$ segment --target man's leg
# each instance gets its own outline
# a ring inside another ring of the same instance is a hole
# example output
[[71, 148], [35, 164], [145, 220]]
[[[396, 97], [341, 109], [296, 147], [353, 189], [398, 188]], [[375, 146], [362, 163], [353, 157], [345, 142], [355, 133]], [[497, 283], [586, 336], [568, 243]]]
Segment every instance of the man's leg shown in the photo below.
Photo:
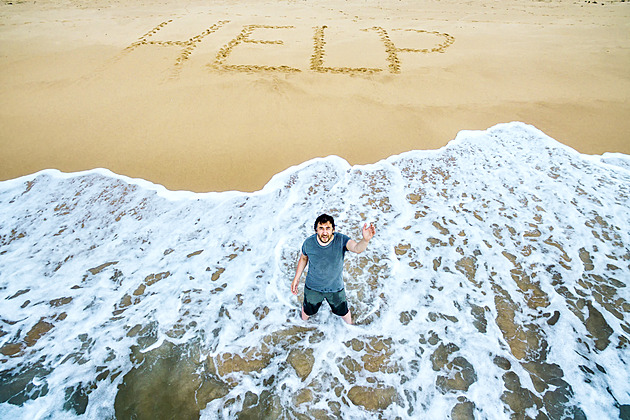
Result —
[[353, 323], [351, 313], [349, 309], [348, 312], [346, 315], [342, 316], [342, 318], [347, 324], [352, 325]]
[[347, 304], [347, 297], [346, 299], [345, 289], [342, 289], [341, 291], [328, 294], [326, 299], [331, 307], [332, 312], [336, 315], [340, 316], [346, 323], [352, 325], [352, 316]]
[[302, 320], [306, 321], [313, 315], [317, 313], [322, 303], [324, 298], [322, 293], [311, 290], [306, 287], [304, 289], [304, 299], [302, 307], [301, 314]]
[[306, 314], [304, 310], [304, 305], [302, 305], [301, 312], [301, 316], [302, 320], [307, 321], [310, 317], [307, 315]]

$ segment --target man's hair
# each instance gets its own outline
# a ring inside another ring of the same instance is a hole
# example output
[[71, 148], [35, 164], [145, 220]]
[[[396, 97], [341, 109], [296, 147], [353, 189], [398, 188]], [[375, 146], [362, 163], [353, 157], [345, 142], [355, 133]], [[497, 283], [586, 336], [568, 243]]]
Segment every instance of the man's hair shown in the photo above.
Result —
[[334, 220], [332, 216], [325, 214], [321, 214], [323, 215], [318, 216], [316, 220], [315, 219], [314, 228], [316, 232], [319, 224], [327, 224], [329, 221], [334, 231], [335, 227], [335, 223]]

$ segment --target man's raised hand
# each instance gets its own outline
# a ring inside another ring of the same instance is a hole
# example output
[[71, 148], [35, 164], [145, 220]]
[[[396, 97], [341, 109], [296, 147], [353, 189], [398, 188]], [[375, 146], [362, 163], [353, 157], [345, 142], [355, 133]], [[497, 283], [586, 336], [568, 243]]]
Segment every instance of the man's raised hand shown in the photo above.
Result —
[[374, 237], [375, 233], [375, 228], [373, 224], [371, 222], [369, 226], [365, 223], [362, 229], [362, 233], [364, 241], [369, 241]]

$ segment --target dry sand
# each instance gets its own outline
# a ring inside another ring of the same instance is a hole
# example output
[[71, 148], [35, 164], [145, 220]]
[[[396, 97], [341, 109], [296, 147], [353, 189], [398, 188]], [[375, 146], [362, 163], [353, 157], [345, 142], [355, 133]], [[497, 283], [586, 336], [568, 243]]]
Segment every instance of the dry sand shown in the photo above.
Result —
[[448, 0], [222, 1], [31, 1], [3, 0], [0, 4], [0, 179], [6, 180], [47, 168], [75, 171], [103, 167], [124, 175], [143, 178], [176, 189], [199, 191], [258, 190], [276, 173], [317, 156], [340, 155], [353, 164], [369, 163], [409, 150], [439, 148], [464, 129], [485, 129], [497, 123], [519, 120], [531, 124], [582, 153], [630, 152], [630, 2], [500, 0], [472, 2]]

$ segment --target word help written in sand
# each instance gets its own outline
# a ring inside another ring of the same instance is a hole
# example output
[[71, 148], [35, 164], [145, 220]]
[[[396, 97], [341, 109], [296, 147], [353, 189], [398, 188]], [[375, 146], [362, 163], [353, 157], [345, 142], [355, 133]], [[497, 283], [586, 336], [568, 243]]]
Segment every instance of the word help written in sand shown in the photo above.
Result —
[[[269, 40], [253, 39], [252, 34], [257, 30], [272, 30], [279, 29], [288, 30], [297, 29], [293, 25], [273, 26], [275, 25], [244, 25], [238, 35], [232, 39], [217, 52], [215, 60], [207, 65], [208, 69], [219, 70], [248, 71], [273, 71], [290, 73], [303, 71], [302, 69], [285, 65], [227, 64], [228, 58], [237, 47], [242, 44], [259, 44], [284, 45], [284, 40]], [[454, 43], [455, 38], [447, 33], [409, 28], [391, 29], [391, 32], [409, 32], [436, 38], [431, 48], [421, 48], [399, 47], [392, 41], [387, 30], [380, 26], [359, 29], [363, 32], [373, 33], [381, 40], [386, 54], [387, 68], [390, 73], [397, 74], [401, 72], [401, 64], [398, 53], [441, 53]], [[204, 38], [218, 31], [231, 21], [219, 21], [198, 34], [185, 40], [155, 40], [154, 36], [174, 20], [169, 20], [159, 24], [125, 49], [126, 53], [144, 45], [173, 46], [179, 46], [183, 47], [175, 62], [175, 69], [179, 70]], [[380, 72], [387, 69], [376, 67], [363, 67], [327, 66], [325, 62], [326, 50], [325, 51], [326, 39], [325, 31], [328, 27], [325, 25], [313, 27], [313, 52], [310, 59], [309, 70], [322, 73], [359, 73], [370, 74]]]

